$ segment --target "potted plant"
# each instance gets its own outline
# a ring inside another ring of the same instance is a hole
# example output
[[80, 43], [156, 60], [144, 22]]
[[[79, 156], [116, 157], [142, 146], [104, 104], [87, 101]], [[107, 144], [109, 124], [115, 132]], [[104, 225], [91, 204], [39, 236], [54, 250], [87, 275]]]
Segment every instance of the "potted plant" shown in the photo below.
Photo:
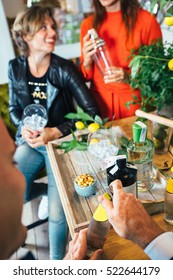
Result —
[[[131, 75], [129, 81], [133, 89], [140, 88], [142, 100], [141, 104], [141, 108], [145, 111], [152, 110], [155, 108], [159, 111], [164, 107], [173, 103], [172, 99], [173, 77], [173, 44], [165, 43], [163, 44], [161, 40], [148, 46], [142, 46], [137, 50], [133, 50], [131, 57], [132, 59], [130, 63], [131, 71]], [[154, 12], [155, 8], [159, 11], [165, 16], [164, 20], [166, 25], [171, 26], [173, 25], [173, 0], [152, 0], [150, 8], [151, 8], [151, 12]], [[129, 101], [126, 106], [130, 106], [130, 104], [139, 102], [134, 94], [134, 100]], [[167, 113], [167, 107], [166, 110]]]
[[[130, 64], [131, 70], [131, 75], [129, 80], [131, 87], [135, 89], [138, 88], [140, 89], [142, 102], [141, 103], [141, 110], [147, 111], [156, 110], [157, 113], [165, 117], [172, 118], [173, 116], [173, 43], [167, 43], [163, 44], [161, 40], [148, 46], [141, 46], [139, 49], [137, 54], [133, 50], [132, 56], [132, 60]], [[155, 151], [158, 153], [165, 153], [169, 144], [172, 132], [172, 129], [159, 124], [154, 123], [152, 127], [153, 127], [153, 139], [155, 146]], [[134, 94], [134, 100], [128, 102], [127, 106], [138, 101]]]
[[[129, 80], [131, 87], [135, 89], [139, 88], [141, 93], [142, 102], [141, 103], [141, 109], [145, 111], [149, 111], [149, 108], [156, 109], [159, 111], [165, 106], [170, 105], [173, 101], [173, 47], [173, 43], [167, 43], [163, 44], [161, 40], [160, 40], [147, 46], [142, 46], [139, 48], [137, 53], [133, 49], [132, 55], [132, 59], [130, 63], [131, 70], [131, 74]], [[130, 104], [139, 102], [134, 94], [134, 100], [130, 100], [126, 106], [130, 106]]]

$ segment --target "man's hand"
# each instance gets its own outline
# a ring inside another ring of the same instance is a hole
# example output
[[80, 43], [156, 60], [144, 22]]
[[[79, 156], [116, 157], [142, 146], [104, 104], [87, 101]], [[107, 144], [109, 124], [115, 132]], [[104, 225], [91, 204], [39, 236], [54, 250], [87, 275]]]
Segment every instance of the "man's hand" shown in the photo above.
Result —
[[[75, 233], [75, 234], [72, 241], [69, 242], [69, 249], [67, 254], [64, 259], [65, 260], [81, 260], [86, 259], [87, 251], [87, 229], [84, 229], [79, 232], [80, 233]], [[102, 256], [103, 251], [104, 250], [100, 249], [96, 251], [95, 251], [90, 260], [97, 260], [101, 259], [101, 254]]]
[[151, 241], [164, 231], [154, 222], [145, 209], [141, 203], [133, 194], [129, 193], [124, 193], [122, 185], [120, 180], [116, 180], [111, 183], [113, 190], [113, 201], [110, 201], [103, 196], [99, 197], [99, 201], [103, 206], [105, 208], [108, 215], [108, 219], [111, 224], [116, 232], [122, 237], [130, 240], [136, 243], [144, 249]]

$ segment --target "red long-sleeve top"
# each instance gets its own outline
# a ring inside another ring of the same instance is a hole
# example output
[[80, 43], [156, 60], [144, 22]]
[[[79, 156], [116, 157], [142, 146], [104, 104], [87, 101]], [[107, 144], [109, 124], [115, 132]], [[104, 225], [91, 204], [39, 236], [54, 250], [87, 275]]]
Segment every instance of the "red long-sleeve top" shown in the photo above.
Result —
[[[111, 12], [107, 12], [107, 16], [98, 31], [98, 36], [105, 40], [111, 56], [114, 66], [121, 67], [129, 72], [129, 62], [128, 57], [130, 56], [132, 48], [136, 50], [142, 45], [149, 45], [152, 41], [162, 37], [161, 29], [155, 17], [145, 10], [140, 9], [138, 15], [134, 30], [134, 37], [131, 33], [127, 43], [127, 38], [125, 26], [122, 19], [121, 11]], [[81, 69], [86, 79], [91, 80], [91, 91], [99, 107], [102, 117], [108, 117], [112, 119], [114, 115], [116, 119], [128, 117], [134, 115], [135, 111], [141, 106], [138, 104], [130, 105], [130, 109], [127, 108], [126, 103], [133, 100], [133, 95], [137, 96], [138, 100], [141, 100], [139, 90], [134, 90], [126, 83], [105, 84], [103, 78], [95, 64], [94, 63], [91, 71], [86, 71], [83, 66], [83, 58], [82, 54], [80, 59], [81, 65]], [[83, 38], [89, 29], [93, 28], [93, 16], [90, 16], [84, 20], [81, 25], [80, 41], [82, 50], [83, 44]]]

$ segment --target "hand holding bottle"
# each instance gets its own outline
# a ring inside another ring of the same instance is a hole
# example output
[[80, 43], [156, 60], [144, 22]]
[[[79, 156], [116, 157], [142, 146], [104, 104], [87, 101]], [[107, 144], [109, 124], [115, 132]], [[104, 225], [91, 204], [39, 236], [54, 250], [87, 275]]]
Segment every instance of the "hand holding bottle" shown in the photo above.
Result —
[[106, 84], [115, 83], [119, 83], [123, 82], [127, 79], [128, 75], [128, 74], [124, 69], [120, 67], [112, 66], [105, 70], [104, 80]]
[[[76, 233], [75, 233], [73, 238], [69, 243], [69, 249], [64, 259], [65, 260], [81, 260], [86, 259], [87, 249], [87, 229], [80, 230], [80, 232]], [[90, 259], [91, 260], [97, 260], [101, 259], [101, 256], [104, 250], [100, 249], [96, 251], [95, 251]]]
[[110, 201], [103, 196], [99, 196], [99, 201], [106, 210], [108, 217], [109, 222], [111, 223], [115, 231], [122, 237], [130, 240], [137, 244], [143, 248], [144, 248], [155, 238], [164, 231], [154, 222], [145, 209], [141, 203], [133, 194], [124, 192], [122, 186], [121, 181], [116, 180], [111, 183], [113, 190], [113, 201]]
[[83, 64], [86, 70], [90, 70], [92, 67], [93, 59], [93, 55], [96, 53], [95, 44], [94, 42], [90, 40], [90, 36], [88, 33], [84, 36], [83, 41], [83, 46], [82, 51], [84, 59]]

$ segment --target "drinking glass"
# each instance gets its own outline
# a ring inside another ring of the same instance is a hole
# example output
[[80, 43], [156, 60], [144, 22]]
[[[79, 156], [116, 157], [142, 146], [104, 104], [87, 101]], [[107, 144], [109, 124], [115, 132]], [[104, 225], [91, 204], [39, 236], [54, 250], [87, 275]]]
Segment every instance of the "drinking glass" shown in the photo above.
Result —
[[24, 127], [30, 130], [38, 131], [40, 132], [44, 130], [42, 129], [46, 126], [48, 119], [47, 112], [45, 108], [42, 105], [38, 104], [31, 104], [24, 108], [22, 119], [22, 123]]

